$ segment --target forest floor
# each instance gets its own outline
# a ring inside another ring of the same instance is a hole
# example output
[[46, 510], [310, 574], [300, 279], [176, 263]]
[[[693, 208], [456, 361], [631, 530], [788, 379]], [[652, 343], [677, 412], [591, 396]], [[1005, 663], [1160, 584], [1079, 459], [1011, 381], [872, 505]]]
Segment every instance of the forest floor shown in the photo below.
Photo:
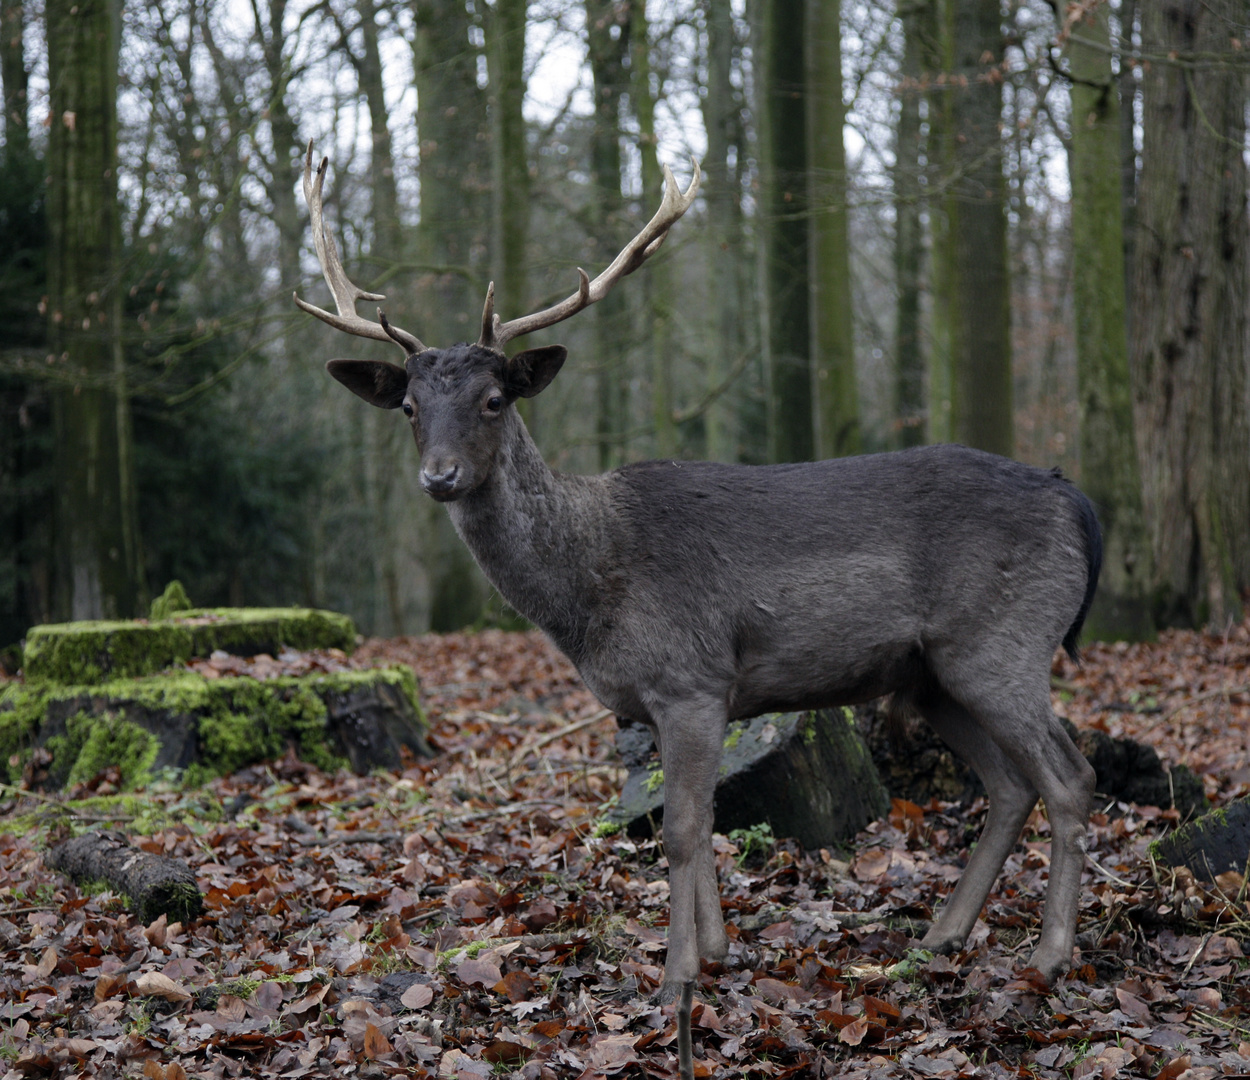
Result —
[[[0, 836], [0, 1076], [187, 1077], [676, 1077], [673, 1011], [650, 1000], [662, 973], [668, 893], [662, 843], [592, 835], [595, 821], [622, 780], [613, 752], [614, 723], [540, 634], [487, 633], [367, 641], [352, 663], [408, 662], [419, 675], [438, 755], [390, 776], [323, 775], [290, 757], [188, 792], [155, 788], [104, 820], [7, 788], [0, 814], [47, 813], [42, 828]], [[694, 1012], [696, 1073], [703, 1077], [869, 1076], [1210, 1077], [1250, 1072], [1250, 969], [1243, 954], [1250, 918], [1241, 875], [1225, 874], [1214, 887], [1151, 864], [1147, 845], [1176, 826], [1176, 813], [1152, 807], [1099, 806], [1080, 900], [1080, 953], [1072, 973], [1048, 987], [1023, 963], [1037, 932], [1048, 861], [1048, 821], [1036, 810], [963, 953], [934, 957], [919, 953], [897, 917], [927, 918], [957, 880], [986, 807], [895, 802], [892, 813], [863, 832], [850, 852], [803, 852], [784, 840], [746, 850], [718, 835], [715, 852], [732, 947], [725, 963], [705, 965]], [[1168, 764], [1190, 764], [1216, 805], [1250, 792], [1250, 627], [1220, 637], [1170, 631], [1152, 645], [1087, 647], [1083, 667], [1056, 660], [1056, 710], [1077, 723], [1150, 742]], [[71, 831], [107, 827], [127, 832], [137, 846], [190, 863], [206, 896], [206, 913], [188, 924], [138, 925], [111, 893], [86, 894], [43, 866], [40, 849]]]

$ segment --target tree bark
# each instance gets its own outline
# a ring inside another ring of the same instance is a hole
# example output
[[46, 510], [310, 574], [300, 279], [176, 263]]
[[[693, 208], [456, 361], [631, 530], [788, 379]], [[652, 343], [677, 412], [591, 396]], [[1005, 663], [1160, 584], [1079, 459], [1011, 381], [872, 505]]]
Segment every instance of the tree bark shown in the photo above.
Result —
[[[1133, 306], [1134, 251], [1136, 232], [1137, 162], [1135, 141], [1137, 84], [1134, 67], [1121, 59], [1117, 80], [1120, 98], [1121, 204], [1123, 247], [1123, 272], [1125, 283], [1125, 317], [1127, 341], [1133, 341]], [[1119, 12], [1119, 49], [1122, 55], [1132, 49], [1138, 9], [1137, 0], [1121, 0]]]
[[[412, 511], [411, 492], [404, 489], [402, 472], [392, 464], [407, 450], [405, 431], [387, 411], [369, 410], [366, 424], [368, 445], [364, 464], [365, 492], [372, 516], [372, 564], [375, 569], [374, 630], [394, 637], [417, 629], [406, 615], [415, 605], [411, 576], [401, 572], [401, 538], [420, 527]], [[376, 6], [373, 0], [357, 0], [362, 49], [359, 54], [351, 54], [369, 114], [370, 134], [369, 181], [372, 198], [373, 237], [369, 260], [376, 267], [375, 278], [386, 282], [386, 290], [399, 303], [386, 305], [391, 315], [401, 326], [408, 322], [402, 309], [406, 291], [401, 274], [405, 251], [404, 236], [399, 217], [397, 185], [382, 73]]]
[[1140, 7], [1143, 50], [1155, 54], [1229, 54], [1229, 66], [1153, 62], [1142, 81], [1144, 142], [1138, 192], [1132, 361], [1146, 510], [1152, 533], [1162, 623], [1206, 623], [1219, 631], [1241, 616], [1238, 590], [1250, 584], [1250, 351], [1246, 297], [1250, 294], [1250, 264], [1246, 210], [1247, 178], [1244, 160], [1246, 88], [1243, 68], [1237, 65], [1229, 35], [1245, 11], [1237, 0], [1158, 0]]
[[48, 852], [44, 859], [49, 868], [62, 872], [77, 882], [104, 881], [116, 892], [127, 897], [141, 924], [148, 925], [164, 913], [170, 921], [186, 922], [201, 913], [203, 903], [194, 872], [182, 861], [134, 849], [122, 834], [105, 831], [88, 833], [59, 844]]
[[931, 246], [931, 347], [928, 360], [927, 440], [933, 444], [952, 440], [952, 374], [953, 314], [956, 302], [957, 275], [954, 267], [952, 196], [949, 190], [955, 165], [955, 144], [952, 126], [952, 104], [955, 85], [950, 75], [953, 64], [953, 30], [948, 0], [920, 0], [917, 27], [925, 80], [930, 89], [927, 100], [929, 117], [926, 147]]
[[1106, 4], [1098, 4], [1085, 19], [1063, 29], [1070, 34], [1066, 50], [1071, 78], [1071, 130], [1069, 148], [1078, 383], [1081, 412], [1081, 479], [1083, 489], [1095, 504], [1103, 530], [1104, 558], [1099, 590], [1086, 621], [1087, 633], [1093, 638], [1141, 640], [1154, 635], [1149, 606], [1151, 559], [1142, 506], [1140, 477], [1134, 439], [1132, 390], [1129, 377], [1123, 266], [1121, 140], [1118, 93], [1111, 68], [1109, 12]]
[[[651, 410], [655, 456], [662, 458], [674, 457], [677, 452], [673, 365], [674, 349], [671, 332], [671, 274], [667, 259], [662, 252], [648, 266], [644, 281], [640, 282], [642, 307], [647, 324], [644, 335], [647, 345], [651, 387]], [[655, 128], [655, 98], [651, 89], [651, 58], [645, 0], [630, 0], [630, 87], [631, 103], [638, 123], [642, 181], [642, 213], [650, 216], [659, 201], [664, 183]]]
[[757, 116], [760, 134], [761, 184], [761, 228], [764, 254], [765, 332], [769, 403], [768, 410], [769, 458], [775, 462], [811, 460], [815, 454], [810, 346], [809, 241], [807, 193], [807, 96], [804, 76], [806, 0], [762, 0]]
[[118, 260], [121, 238], [117, 198], [116, 27], [107, 0], [53, 0], [46, 7], [51, 117], [48, 151], [48, 211], [50, 238], [48, 273], [49, 336], [55, 367], [66, 383], [54, 401], [57, 490], [56, 522], [57, 574], [55, 607], [62, 618], [89, 619], [126, 617], [133, 613], [141, 588], [129, 445], [129, 404], [117, 332], [120, 310]]
[[897, 434], [894, 443], [900, 447], [920, 445], [924, 439], [924, 353], [921, 335], [921, 274], [924, 257], [924, 238], [922, 215], [921, 97], [924, 0], [904, 0], [898, 5], [904, 36], [904, 49], [898, 90], [899, 112], [896, 133], [893, 178], [895, 218], [894, 261], [897, 296], [895, 332], [895, 419]]
[[0, 0], [0, 85], [3, 91], [4, 127], [7, 157], [25, 157], [29, 146], [28, 119], [28, 86], [29, 78], [23, 46], [25, 23], [24, 0]]
[[[735, 141], [737, 104], [732, 79], [734, 34], [731, 6], [718, 0], [705, 0], [708, 47], [706, 96], [702, 107], [708, 140], [704, 187], [707, 210], [705, 238], [710, 296], [706, 384], [708, 392], [717, 394], [704, 413], [706, 455], [713, 461], [738, 460], [738, 433], [731, 397], [723, 389], [734, 363], [746, 347], [742, 337], [741, 294], [737, 261], [742, 242], [737, 167], [730, 168], [730, 153]], [[741, 155], [734, 154], [735, 167]]]
[[951, 308], [951, 434], [957, 442], [1008, 456], [1014, 453], [1008, 255], [1000, 125], [1002, 106], [1000, 62], [1005, 49], [998, 0], [946, 0], [953, 6], [952, 69], [954, 84], [950, 98], [950, 138], [947, 144], [953, 152], [947, 206], [950, 234], [947, 270], [953, 277], [953, 302]]
[[[414, 65], [418, 94], [417, 119], [420, 143], [421, 219], [419, 234], [422, 258], [431, 268], [418, 284], [415, 308], [421, 312], [419, 331], [424, 341], [443, 345], [477, 338], [485, 291], [490, 215], [488, 196], [491, 167], [486, 99], [476, 80], [479, 51], [471, 45], [470, 30], [476, 29], [462, 0], [423, 0], [412, 4], [417, 30], [414, 46]], [[480, 618], [488, 595], [488, 585], [440, 508], [428, 508], [433, 538], [424, 557], [431, 576], [430, 627], [438, 631], [461, 629]]]
[[[621, 171], [621, 99], [630, 90], [626, 62], [630, 47], [629, 9], [610, 0], [585, 0], [589, 55], [593, 80], [594, 124], [591, 140], [591, 172], [595, 190], [594, 238], [605, 247], [605, 263], [620, 249], [622, 216]], [[597, 426], [599, 467], [606, 470], [624, 459], [623, 439], [629, 415], [629, 387], [624, 342], [629, 339], [627, 302], [622, 290], [614, 290], [596, 304], [593, 313], [596, 339], [597, 391]]]
[[843, 130], [845, 121], [841, 63], [841, 5], [839, 0], [807, 0], [806, 67], [809, 240], [809, 310], [813, 379], [813, 420], [815, 457], [824, 458], [854, 454], [860, 451], [858, 396], [853, 339], [846, 166]]
[[[527, 86], [524, 68], [527, 0], [495, 0], [488, 45], [492, 126], [492, 207], [494, 234], [493, 243], [497, 308], [520, 315], [528, 309], [526, 246], [528, 240], [530, 183], [523, 104]], [[515, 339], [513, 349], [525, 348], [523, 339]]]

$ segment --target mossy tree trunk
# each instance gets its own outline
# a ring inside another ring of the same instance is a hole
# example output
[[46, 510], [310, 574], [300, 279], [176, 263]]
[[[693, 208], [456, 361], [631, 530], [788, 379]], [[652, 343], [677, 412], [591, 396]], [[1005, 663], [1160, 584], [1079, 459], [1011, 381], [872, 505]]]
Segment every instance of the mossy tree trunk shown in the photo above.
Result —
[[858, 397], [853, 339], [846, 163], [843, 131], [845, 116], [842, 93], [841, 4], [836, 0], [808, 0], [805, 62], [808, 177], [810, 354], [812, 358], [815, 457], [826, 458], [857, 453], [860, 448]]
[[28, 122], [28, 89], [29, 77], [23, 46], [25, 23], [24, 0], [0, 0], [0, 84], [3, 90], [5, 153], [7, 157], [25, 157], [29, 147]]
[[[488, 53], [490, 85], [492, 172], [493, 273], [496, 284], [496, 305], [505, 319], [519, 316], [529, 310], [526, 252], [530, 218], [530, 180], [523, 106], [526, 91], [525, 56], [527, 0], [495, 0], [488, 26]], [[527, 425], [534, 431], [534, 399], [522, 400]], [[517, 338], [510, 347], [513, 352], [526, 348], [526, 338]]]
[[761, 227], [764, 257], [765, 335], [768, 372], [768, 457], [773, 462], [810, 461], [815, 454], [810, 346], [809, 243], [807, 192], [807, 99], [804, 73], [807, 0], [761, 0], [756, 113], [760, 136], [761, 182]]
[[1143, 70], [1143, 161], [1138, 186], [1132, 359], [1139, 449], [1162, 615], [1166, 622], [1205, 623], [1220, 630], [1241, 617], [1238, 591], [1250, 584], [1250, 309], [1250, 239], [1246, 225], [1247, 170], [1244, 162], [1246, 89], [1244, 66], [1232, 35], [1245, 10], [1240, 0], [1154, 0], [1141, 6], [1141, 35], [1147, 53], [1225, 55], [1228, 62], [1189, 66], [1159, 60]]
[[[677, 432], [673, 380], [673, 343], [671, 331], [671, 269], [665, 254], [659, 254], [650, 264], [639, 289], [646, 326], [642, 336], [650, 371], [652, 424], [654, 429], [654, 450], [657, 457], [673, 457], [677, 452]], [[643, 215], [650, 215], [658, 205], [664, 183], [655, 128], [655, 98], [651, 88], [652, 65], [645, 0], [630, 0], [630, 85], [631, 103], [638, 123], [643, 195], [641, 202]]]
[[[441, 346], [477, 338], [485, 287], [485, 254], [488, 250], [490, 209], [486, 196], [490, 168], [486, 97], [476, 81], [479, 52], [470, 39], [480, 29], [461, 0], [424, 0], [413, 4], [417, 31], [414, 43], [414, 65], [418, 95], [417, 119], [420, 144], [421, 222], [419, 233], [422, 260], [430, 269], [417, 293], [413, 328], [425, 342]], [[459, 629], [479, 619], [488, 595], [488, 585], [454, 531], [443, 508], [420, 504], [429, 515], [426, 535], [432, 535], [424, 559], [430, 575], [430, 626], [439, 631]], [[415, 487], [404, 495], [414, 506], [421, 496]]]
[[108, 0], [50, 0], [46, 9], [51, 118], [48, 146], [48, 331], [55, 368], [63, 383], [54, 400], [57, 488], [55, 609], [63, 618], [92, 619], [130, 616], [143, 589], [135, 514], [129, 402], [120, 340], [121, 286], [119, 279], [120, 222], [117, 195], [117, 22]]
[[955, 162], [955, 144], [952, 126], [953, 85], [946, 77], [953, 65], [953, 30], [949, 0], [917, 0], [919, 7], [915, 25], [920, 43], [921, 61], [928, 87], [927, 187], [930, 194], [931, 284], [932, 307], [928, 377], [927, 440], [933, 444], [952, 440], [952, 373], [953, 319], [957, 281], [952, 248], [953, 196], [949, 189]]
[[951, 435], [956, 442], [1009, 456], [1014, 452], [1010, 326], [1010, 298], [1001, 123], [1002, 103], [1002, 62], [1005, 46], [998, 0], [947, 0], [951, 31], [951, 78], [948, 148], [951, 152], [946, 207], [950, 234], [941, 271], [950, 277]]
[[[611, 0], [585, 0], [589, 58], [593, 81], [594, 117], [590, 153], [594, 198], [593, 233], [600, 246], [599, 265], [607, 265], [623, 244], [621, 169], [621, 100], [629, 92], [630, 16], [628, 5], [619, 5]], [[631, 332], [625, 289], [615, 289], [597, 303], [592, 312], [596, 339], [597, 401], [596, 428], [600, 469], [609, 469], [624, 459], [624, 437], [630, 414], [626, 358]]]
[[[733, 17], [730, 5], [716, 0], [705, 0], [708, 49], [706, 95], [703, 101], [703, 114], [708, 140], [703, 191], [707, 208], [707, 221], [703, 239], [707, 253], [710, 300], [708, 305], [707, 390], [719, 396], [709, 403], [704, 414], [706, 456], [714, 461], [733, 461], [738, 459], [739, 432], [733, 405], [735, 395], [725, 392], [724, 383], [744, 349], [740, 270], [742, 235], [742, 217], [738, 194], [738, 162], [743, 159], [737, 141], [739, 104], [732, 80], [734, 41]], [[736, 167], [731, 167], [731, 146]]]
[[1076, 320], [1077, 369], [1081, 412], [1081, 484], [1096, 506], [1103, 529], [1105, 552], [1098, 593], [1086, 622], [1088, 636], [1100, 639], [1144, 639], [1153, 634], [1148, 595], [1152, 575], [1149, 542], [1143, 515], [1140, 478], [1136, 453], [1125, 316], [1119, 99], [1112, 71], [1108, 5], [1102, 4], [1071, 28], [1066, 51], [1071, 77], [1071, 129], [1068, 158], [1072, 191], [1073, 283]]
[[903, 0], [898, 6], [904, 37], [904, 51], [900, 73], [899, 110], [896, 132], [893, 177], [895, 219], [894, 258], [897, 298], [895, 333], [895, 422], [897, 426], [896, 445], [903, 447], [918, 445], [924, 441], [924, 353], [921, 335], [921, 274], [924, 256], [924, 238], [922, 206], [921, 92], [924, 0]]

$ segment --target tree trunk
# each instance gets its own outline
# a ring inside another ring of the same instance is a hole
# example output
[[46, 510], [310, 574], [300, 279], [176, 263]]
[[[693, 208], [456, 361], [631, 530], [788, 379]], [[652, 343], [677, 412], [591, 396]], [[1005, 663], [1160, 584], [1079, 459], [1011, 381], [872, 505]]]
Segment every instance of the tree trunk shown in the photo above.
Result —
[[[1136, 232], [1137, 163], [1135, 140], [1137, 83], [1134, 66], [1121, 59], [1117, 80], [1120, 98], [1121, 185], [1122, 189], [1121, 209], [1123, 241], [1123, 273], [1125, 281], [1125, 317], [1127, 341], [1133, 341], [1132, 313], [1133, 307], [1134, 251]], [[1122, 55], [1132, 50], [1137, 19], [1138, 0], [1121, 0], [1119, 14], [1119, 49]]]
[[56, 608], [61, 618], [86, 619], [127, 617], [134, 612], [141, 586], [129, 447], [129, 405], [117, 337], [120, 308], [118, 273], [120, 226], [117, 198], [116, 27], [107, 0], [53, 0], [46, 6], [51, 122], [48, 149], [48, 212], [50, 235], [48, 296], [49, 334], [55, 369], [65, 381], [54, 402], [57, 488], [56, 531], [57, 563]]
[[930, 89], [927, 100], [929, 118], [926, 145], [931, 245], [931, 347], [928, 362], [927, 440], [933, 444], [952, 440], [952, 367], [953, 323], [957, 281], [952, 244], [953, 200], [950, 189], [955, 168], [955, 143], [952, 128], [952, 103], [955, 85], [949, 77], [953, 64], [953, 30], [949, 0], [918, 0], [917, 26], [925, 80]]
[[924, 352], [921, 337], [921, 276], [924, 254], [920, 175], [922, 167], [921, 126], [922, 32], [923, 0], [904, 0], [898, 5], [904, 33], [904, 49], [898, 94], [900, 106], [896, 135], [893, 175], [895, 217], [894, 260], [897, 293], [895, 379], [895, 444], [901, 447], [920, 445], [924, 439]]
[[845, 116], [842, 94], [840, 1], [836, 0], [807, 0], [806, 67], [809, 239], [809, 308], [813, 385], [815, 457], [824, 458], [854, 454], [860, 450], [858, 399], [854, 351], [848, 223], [846, 164], [843, 131]]
[[[374, 632], [395, 636], [417, 629], [407, 614], [417, 604], [411, 594], [413, 575], [401, 572], [402, 539], [419, 529], [410, 491], [405, 488], [403, 472], [396, 464], [409, 447], [404, 428], [389, 411], [369, 410], [367, 424], [366, 496], [370, 507], [373, 527], [371, 560], [375, 569]], [[397, 188], [383, 83], [376, 10], [373, 0], [357, 0], [363, 50], [353, 59], [368, 108], [371, 137], [369, 171], [374, 236], [369, 258], [376, 268], [374, 278], [386, 281], [385, 289], [397, 303], [387, 304], [390, 315], [401, 325], [409, 323], [402, 310], [407, 289], [400, 273], [406, 249], [399, 217]]]
[[6, 155], [12, 157], [25, 157], [29, 146], [28, 123], [28, 76], [23, 45], [25, 24], [23, 0], [0, 0], [0, 84], [3, 90], [5, 149]]
[[950, 185], [947, 205], [950, 233], [947, 272], [953, 275], [953, 303], [951, 309], [951, 434], [957, 442], [1008, 456], [1014, 453], [1008, 257], [1000, 124], [1002, 105], [1000, 62], [1004, 49], [998, 0], [946, 0], [953, 6], [952, 71], [956, 86], [950, 92], [950, 141], [953, 169], [947, 174]]
[[[639, 283], [646, 330], [644, 334], [650, 371], [652, 417], [655, 457], [668, 458], [677, 454], [677, 433], [673, 381], [674, 348], [671, 333], [671, 274], [667, 259], [662, 252], [649, 266], [644, 280]], [[630, 96], [638, 125], [642, 180], [642, 212], [649, 216], [658, 204], [664, 184], [654, 120], [655, 99], [651, 89], [651, 61], [645, 0], [630, 0], [631, 30]]]
[[705, 0], [708, 46], [707, 94], [702, 105], [708, 140], [704, 189], [707, 208], [705, 243], [708, 256], [709, 319], [706, 386], [709, 393], [717, 394], [704, 413], [706, 455], [713, 461], [737, 461], [738, 453], [737, 427], [731, 400], [723, 385], [746, 344], [743, 340], [737, 259], [741, 243], [741, 214], [737, 196], [737, 169], [730, 166], [730, 154], [734, 141], [737, 106], [732, 79], [734, 35], [731, 6], [718, 0]]
[[1250, 366], [1246, 297], [1250, 294], [1246, 208], [1247, 176], [1244, 160], [1246, 88], [1229, 36], [1245, 9], [1238, 0], [1156, 0], [1140, 7], [1143, 50], [1155, 54], [1229, 54], [1229, 65], [1186, 66], [1161, 60], [1147, 66], [1142, 84], [1144, 140], [1138, 194], [1132, 362], [1147, 518], [1151, 526], [1162, 622], [1205, 623], [1218, 631], [1240, 617], [1239, 589], [1250, 584]]
[[1111, 69], [1109, 11], [1102, 3], [1083, 20], [1070, 27], [1067, 54], [1071, 77], [1071, 133], [1069, 147], [1078, 382], [1081, 411], [1081, 486], [1096, 506], [1103, 529], [1104, 558], [1098, 593], [1086, 621], [1087, 633], [1094, 638], [1139, 640], [1153, 636], [1148, 597], [1151, 575], [1149, 543], [1142, 511], [1141, 488], [1134, 436], [1132, 393], [1129, 377], [1123, 269], [1121, 139], [1118, 92]]
[[759, 57], [757, 117], [760, 132], [761, 186], [761, 217], [766, 303], [766, 360], [769, 372], [769, 459], [775, 462], [811, 460], [815, 453], [810, 352], [809, 237], [807, 194], [807, 100], [804, 76], [806, 0], [763, 0]]
[[[622, 228], [621, 159], [621, 98], [630, 90], [626, 62], [629, 53], [630, 25], [628, 9], [610, 0], [585, 0], [590, 64], [593, 78], [594, 124], [591, 141], [591, 170], [596, 200], [594, 218], [595, 240], [602, 246], [604, 266], [619, 250]], [[597, 432], [600, 469], [609, 469], [624, 459], [623, 439], [629, 416], [629, 385], [624, 344], [629, 338], [625, 292], [615, 289], [596, 305], [593, 312], [596, 339], [597, 395]]]
[[[514, 318], [528, 310], [526, 249], [529, 227], [530, 178], [527, 156], [525, 123], [522, 109], [526, 88], [524, 68], [527, 0], [495, 0], [488, 44], [492, 125], [492, 207], [494, 234], [493, 243], [497, 307]], [[513, 349], [525, 348], [523, 339], [516, 339]]]

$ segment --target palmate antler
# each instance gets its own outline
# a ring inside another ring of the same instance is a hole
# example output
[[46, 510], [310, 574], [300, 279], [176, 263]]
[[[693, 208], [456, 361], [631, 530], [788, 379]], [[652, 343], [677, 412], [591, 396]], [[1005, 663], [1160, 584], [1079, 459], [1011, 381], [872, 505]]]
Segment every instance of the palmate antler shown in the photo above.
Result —
[[[687, 190], [683, 194], [668, 166], [663, 167], [665, 189], [660, 208], [646, 226], [626, 245], [607, 268], [592, 281], [580, 267], [578, 291], [550, 308], [503, 323], [494, 312], [494, 282], [488, 286], [478, 345], [499, 351], [513, 338], [557, 324], [601, 299], [620, 279], [634, 271], [661, 246], [670, 228], [692, 206], [702, 178], [698, 162], [692, 158], [693, 175]], [[365, 292], [349, 280], [343, 268], [334, 241], [324, 225], [322, 211], [322, 190], [329, 159], [323, 157], [314, 177], [312, 166], [313, 153], [310, 141], [305, 161], [303, 187], [311, 218], [315, 248], [337, 308], [337, 315], [295, 297], [295, 303], [303, 310], [349, 334], [380, 340], [394, 340], [411, 355], [426, 350], [417, 337], [389, 323], [380, 308], [376, 324], [358, 315], [355, 310], [355, 300], [383, 301], [384, 295]]]
[[701, 180], [699, 163], [692, 157], [693, 175], [686, 192], [681, 192], [669, 167], [663, 166], [665, 187], [661, 206], [651, 220], [622, 250], [608, 267], [592, 281], [582, 268], [578, 267], [579, 287], [577, 292], [550, 308], [503, 323], [494, 312], [494, 283], [488, 287], [478, 345], [500, 351], [513, 338], [559, 323], [599, 300], [623, 277], [633, 272], [662, 245], [670, 228], [694, 202]]
[[303, 181], [304, 196], [310, 213], [315, 248], [326, 281], [335, 300], [337, 315], [304, 301], [296, 293], [293, 300], [300, 309], [343, 331], [357, 336], [398, 343], [409, 355], [423, 352], [426, 348], [415, 336], [389, 323], [382, 310], [378, 308], [379, 322], [372, 322], [358, 315], [355, 309], [355, 300], [383, 301], [385, 296], [364, 291], [349, 280], [342, 266], [333, 237], [325, 227], [323, 219], [322, 189], [328, 166], [328, 157], [323, 157], [313, 180], [313, 144], [310, 140], [306, 154]]

